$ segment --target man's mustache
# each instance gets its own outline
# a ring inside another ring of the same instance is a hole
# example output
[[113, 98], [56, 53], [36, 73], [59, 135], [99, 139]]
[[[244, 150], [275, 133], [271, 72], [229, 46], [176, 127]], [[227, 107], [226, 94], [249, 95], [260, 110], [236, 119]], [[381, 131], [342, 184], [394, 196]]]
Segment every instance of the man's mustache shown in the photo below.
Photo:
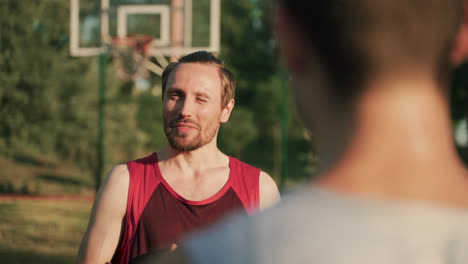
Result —
[[198, 129], [200, 128], [197, 122], [193, 120], [186, 118], [178, 118], [174, 119], [169, 122], [169, 126], [171, 127], [175, 127], [177, 125], [181, 123], [188, 124], [189, 124], [197, 128]]

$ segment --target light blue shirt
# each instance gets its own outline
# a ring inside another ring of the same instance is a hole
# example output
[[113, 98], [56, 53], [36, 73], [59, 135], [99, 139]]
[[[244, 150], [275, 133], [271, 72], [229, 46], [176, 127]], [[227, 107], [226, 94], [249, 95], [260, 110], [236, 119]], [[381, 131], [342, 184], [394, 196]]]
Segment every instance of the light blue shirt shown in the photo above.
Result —
[[419, 203], [379, 201], [347, 196], [315, 187], [302, 190], [285, 197], [279, 205], [265, 212], [260, 213], [253, 217], [234, 217], [210, 230], [193, 235], [185, 241], [185, 251], [195, 264], [212, 264], [216, 263], [231, 264], [247, 264], [251, 263], [272, 264], [318, 263], [325, 264], [468, 264], [468, 210], [442, 207]]

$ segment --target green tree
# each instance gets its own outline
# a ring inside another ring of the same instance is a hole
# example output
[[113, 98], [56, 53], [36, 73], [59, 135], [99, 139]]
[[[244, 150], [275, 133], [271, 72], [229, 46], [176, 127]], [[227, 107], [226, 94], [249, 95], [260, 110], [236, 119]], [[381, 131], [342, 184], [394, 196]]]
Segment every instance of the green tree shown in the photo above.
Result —
[[[0, 153], [8, 155], [20, 152], [35, 155], [48, 155], [57, 159], [71, 161], [83, 169], [84, 176], [89, 176], [96, 163], [97, 107], [97, 58], [71, 58], [68, 50], [69, 10], [68, 1], [43, 0], [45, 1], [0, 1], [1, 18], [0, 23]], [[121, 100], [120, 83], [114, 76], [113, 68], [108, 68], [109, 87], [107, 91], [108, 103], [107, 109], [106, 158], [107, 164], [113, 164], [133, 158], [136, 152], [141, 148], [144, 139], [135, 122], [136, 107], [130, 100]], [[127, 131], [134, 131], [133, 135]]]

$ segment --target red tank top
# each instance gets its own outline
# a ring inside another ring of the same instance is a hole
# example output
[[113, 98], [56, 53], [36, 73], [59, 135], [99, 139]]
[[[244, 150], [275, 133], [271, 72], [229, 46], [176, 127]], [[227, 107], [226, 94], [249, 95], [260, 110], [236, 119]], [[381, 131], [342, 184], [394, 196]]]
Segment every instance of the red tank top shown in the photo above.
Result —
[[167, 250], [172, 244], [176, 244], [183, 235], [187, 233], [208, 225], [229, 213], [240, 209], [243, 213], [252, 214], [259, 208], [259, 178], [260, 170], [229, 156], [230, 175], [227, 182], [214, 196], [202, 201], [190, 201], [177, 194], [163, 178], [159, 169], [157, 155], [154, 153], [147, 157], [127, 163], [130, 177], [126, 216], [124, 224], [123, 237], [112, 259], [112, 263], [127, 263], [134, 258], [150, 252]]

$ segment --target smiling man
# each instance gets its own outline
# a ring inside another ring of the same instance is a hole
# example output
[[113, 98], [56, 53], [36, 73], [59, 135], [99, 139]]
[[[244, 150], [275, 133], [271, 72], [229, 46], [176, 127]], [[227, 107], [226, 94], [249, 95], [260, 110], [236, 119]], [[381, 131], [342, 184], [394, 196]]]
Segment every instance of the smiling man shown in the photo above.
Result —
[[235, 79], [232, 73], [224, 67], [221, 61], [208, 52], [200, 51], [183, 57], [177, 62], [167, 65], [162, 77], [164, 130], [170, 146], [160, 152], [154, 153], [147, 157], [116, 166], [109, 174], [97, 196], [87, 230], [82, 241], [78, 257], [78, 263], [105, 263], [112, 259], [112, 263], [128, 263], [148, 253], [154, 254], [175, 250], [179, 240], [183, 235], [211, 224], [230, 212], [239, 211], [244, 214], [251, 214], [257, 210], [267, 208], [279, 200], [279, 193], [276, 185], [270, 176], [264, 172], [223, 153], [217, 148], [217, 136], [221, 124], [227, 122], [234, 106]]

